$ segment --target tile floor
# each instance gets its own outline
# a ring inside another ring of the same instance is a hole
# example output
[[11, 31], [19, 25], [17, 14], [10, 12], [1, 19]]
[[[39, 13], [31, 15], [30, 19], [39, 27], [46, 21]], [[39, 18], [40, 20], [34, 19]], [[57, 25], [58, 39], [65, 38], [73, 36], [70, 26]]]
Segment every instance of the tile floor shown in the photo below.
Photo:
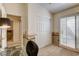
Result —
[[12, 47], [10, 48], [6, 48], [6, 50], [4, 51], [0, 51], [0, 56], [20, 56], [20, 54], [21, 48]]
[[39, 56], [79, 56], [79, 53], [73, 51], [63, 48], [52, 45], [39, 49], [38, 57]]

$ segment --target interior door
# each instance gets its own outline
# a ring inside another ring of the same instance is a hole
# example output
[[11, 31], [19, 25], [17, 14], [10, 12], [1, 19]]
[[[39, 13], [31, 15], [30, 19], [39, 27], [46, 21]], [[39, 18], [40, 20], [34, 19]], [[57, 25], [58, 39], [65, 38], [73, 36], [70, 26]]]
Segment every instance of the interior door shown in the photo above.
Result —
[[73, 48], [75, 48], [75, 16], [70, 16], [72, 17], [67, 17], [67, 46]]
[[[48, 45], [51, 41], [51, 33], [50, 29], [51, 31], [50, 26], [50, 19], [46, 17], [38, 17], [40, 18], [36, 19], [36, 26], [35, 24], [36, 28], [37, 38], [38, 45], [40, 48], [45, 46]], [[41, 18], [42, 18], [42, 19], [41, 20]]]
[[66, 31], [67, 27], [66, 29], [67, 25], [66, 20], [66, 16], [65, 18], [61, 18], [60, 21], [60, 43], [61, 45], [65, 45], [66, 47], [67, 42], [66, 38], [67, 40], [66, 34], [67, 36]]

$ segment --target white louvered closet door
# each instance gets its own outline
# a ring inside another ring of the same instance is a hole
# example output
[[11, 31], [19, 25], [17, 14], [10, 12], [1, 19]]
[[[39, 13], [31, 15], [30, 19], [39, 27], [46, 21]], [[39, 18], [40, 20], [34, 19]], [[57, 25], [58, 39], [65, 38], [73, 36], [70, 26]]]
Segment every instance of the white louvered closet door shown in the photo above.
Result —
[[[43, 16], [39, 17], [36, 21], [36, 26], [35, 24], [36, 27], [37, 39], [38, 44], [40, 48], [45, 46], [49, 44], [51, 41], [51, 37], [50, 24], [50, 19], [46, 17], [41, 17]], [[42, 18], [42, 19], [41, 20], [41, 18]]]

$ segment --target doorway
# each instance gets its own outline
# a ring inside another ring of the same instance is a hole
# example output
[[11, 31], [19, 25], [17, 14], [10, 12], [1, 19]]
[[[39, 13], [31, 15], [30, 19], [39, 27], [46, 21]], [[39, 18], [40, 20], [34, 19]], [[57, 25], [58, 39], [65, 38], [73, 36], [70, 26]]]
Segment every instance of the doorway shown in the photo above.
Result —
[[21, 45], [21, 17], [19, 16], [12, 15], [8, 14], [9, 15], [7, 15], [9, 19], [10, 17], [11, 22], [11, 26], [7, 31], [7, 37], [8, 47], [17, 46], [17, 45]]

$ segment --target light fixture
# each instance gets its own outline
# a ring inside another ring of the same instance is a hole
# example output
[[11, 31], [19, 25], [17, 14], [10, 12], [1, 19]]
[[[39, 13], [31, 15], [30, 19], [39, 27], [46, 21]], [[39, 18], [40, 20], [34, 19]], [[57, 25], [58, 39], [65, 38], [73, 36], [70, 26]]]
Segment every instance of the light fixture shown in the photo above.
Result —
[[0, 28], [10, 28], [11, 24], [11, 22], [9, 18], [0, 18]]

